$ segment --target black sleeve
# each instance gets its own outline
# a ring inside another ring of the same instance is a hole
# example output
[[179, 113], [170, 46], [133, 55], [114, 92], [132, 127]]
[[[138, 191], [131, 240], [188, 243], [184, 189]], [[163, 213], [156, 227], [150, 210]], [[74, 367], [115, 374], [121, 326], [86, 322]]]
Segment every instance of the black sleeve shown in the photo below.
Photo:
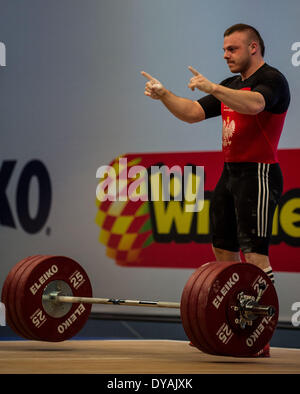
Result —
[[284, 76], [280, 72], [276, 72], [270, 71], [263, 76], [263, 80], [260, 80], [256, 86], [251, 90], [258, 92], [262, 94], [265, 100], [266, 105], [264, 110], [274, 113], [281, 113], [285, 112], [288, 108], [290, 100], [290, 95], [288, 83]]
[[[221, 101], [212, 95], [206, 95], [198, 100], [198, 102], [202, 107], [205, 113], [205, 119], [211, 118], [214, 117], [221, 115]], [[219, 84], [225, 86], [226, 86], [236, 77], [231, 77], [224, 80]]]
[[202, 107], [205, 113], [205, 119], [206, 119], [218, 116], [221, 114], [221, 102], [216, 98], [212, 95], [206, 95], [198, 100], [198, 102]]

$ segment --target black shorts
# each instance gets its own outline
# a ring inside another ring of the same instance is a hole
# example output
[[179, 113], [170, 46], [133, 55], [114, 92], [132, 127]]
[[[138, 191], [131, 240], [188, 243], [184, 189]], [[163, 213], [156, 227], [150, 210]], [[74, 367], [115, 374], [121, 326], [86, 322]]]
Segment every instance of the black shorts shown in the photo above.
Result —
[[212, 197], [210, 209], [210, 216], [212, 235], [212, 242], [214, 247], [235, 252], [240, 250], [244, 253], [252, 252], [267, 255], [272, 231], [273, 217], [276, 206], [278, 204], [283, 188], [283, 180], [281, 170], [278, 163], [273, 164], [257, 163], [225, 163], [223, 171], [214, 191]]

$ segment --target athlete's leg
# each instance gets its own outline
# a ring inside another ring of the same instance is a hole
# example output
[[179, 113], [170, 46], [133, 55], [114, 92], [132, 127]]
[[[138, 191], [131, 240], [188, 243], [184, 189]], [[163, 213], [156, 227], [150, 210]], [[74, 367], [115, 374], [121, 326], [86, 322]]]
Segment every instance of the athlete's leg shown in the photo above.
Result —
[[266, 273], [274, 284], [274, 278], [271, 265], [269, 258], [269, 246], [272, 233], [273, 216], [282, 191], [282, 176], [280, 168], [277, 164], [266, 164], [258, 163], [256, 166], [253, 162], [253, 166], [249, 166], [244, 172], [236, 187], [236, 192], [235, 203], [237, 214], [238, 239], [247, 262], [254, 264], [266, 272]]
[[240, 253], [238, 252], [234, 252], [212, 246], [216, 259], [216, 261], [240, 261]]
[[273, 284], [274, 284], [274, 278], [273, 271], [271, 266], [270, 261], [268, 256], [256, 253], [245, 253], [245, 260], [250, 263], [254, 264], [263, 270], [269, 277]]
[[239, 245], [237, 237], [237, 228], [234, 199], [229, 189], [230, 183], [228, 176], [228, 165], [225, 163], [223, 171], [214, 191], [211, 199], [210, 210], [210, 219], [212, 238], [212, 248], [217, 261], [239, 261], [240, 259]]
[[268, 256], [266, 255], [261, 254], [257, 253], [253, 253], [249, 252], [251, 253], [245, 253], [245, 260], [250, 263], [254, 264], [259, 267], [259, 268], [264, 269], [268, 268], [270, 265], [270, 261]]

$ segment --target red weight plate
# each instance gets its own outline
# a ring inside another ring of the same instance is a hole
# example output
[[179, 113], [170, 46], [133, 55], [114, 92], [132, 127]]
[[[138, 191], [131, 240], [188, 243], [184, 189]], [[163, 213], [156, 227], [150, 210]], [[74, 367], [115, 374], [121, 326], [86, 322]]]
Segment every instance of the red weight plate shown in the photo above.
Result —
[[[190, 341], [192, 342], [195, 347], [196, 345], [196, 341], [197, 341], [191, 329], [190, 319], [189, 312], [189, 301], [190, 293], [193, 287], [193, 285], [195, 281], [203, 270], [207, 269], [208, 265], [208, 263], [201, 266], [191, 275], [186, 283], [182, 292], [180, 306], [180, 311], [182, 323], [185, 332]], [[204, 351], [207, 352], [206, 348]]]
[[14, 302], [12, 300], [12, 295], [15, 291], [14, 289], [16, 281], [16, 277], [24, 265], [29, 264], [27, 263], [31, 261], [37, 256], [29, 256], [22, 260], [17, 263], [9, 272], [3, 285], [1, 299], [5, 306], [6, 310], [6, 319], [7, 323], [14, 332], [18, 335], [27, 339], [31, 339], [30, 335], [21, 327], [20, 323], [16, 317], [15, 306]]
[[190, 315], [191, 327], [196, 337], [199, 338], [199, 343], [205, 343], [208, 350], [207, 353], [213, 354], [217, 354], [216, 350], [210, 344], [206, 339], [202, 331], [202, 327], [203, 323], [210, 317], [205, 314], [198, 314], [198, 303], [199, 295], [202, 293], [203, 285], [206, 281], [207, 277], [214, 271], [220, 269], [220, 267], [227, 266], [232, 263], [226, 262], [214, 262], [209, 265], [208, 269], [199, 276], [195, 282], [192, 290], [190, 296]]
[[[214, 289], [214, 296], [217, 297], [220, 290], [224, 284], [220, 282], [219, 277], [220, 273], [224, 270], [224, 266], [220, 265], [209, 275], [205, 278], [205, 282], [202, 286], [202, 291], [198, 297], [197, 319], [201, 324], [201, 331], [214, 350], [215, 353], [221, 355], [228, 355], [231, 353], [231, 349], [227, 349], [225, 354], [221, 350], [219, 341], [215, 338], [210, 335], [208, 327], [211, 322], [219, 322], [221, 317], [223, 327], [223, 321], [225, 321], [224, 329], [228, 331], [231, 335], [232, 330], [231, 327], [227, 328], [227, 315], [221, 314], [224, 310], [220, 312], [219, 308], [207, 310], [208, 295], [211, 289]], [[239, 263], [237, 262], [230, 262], [229, 265], [233, 264], [234, 265]], [[205, 320], [200, 318], [205, 315], [206, 316]], [[221, 333], [217, 330], [218, 334], [221, 335]], [[225, 342], [227, 345], [230, 340]], [[221, 305], [225, 305], [225, 301], [224, 303]], [[215, 331], [212, 332], [215, 334]]]
[[67, 340], [77, 334], [82, 328], [88, 319], [92, 305], [90, 304], [73, 304], [70, 310], [65, 316], [58, 318], [49, 316], [44, 310], [42, 302], [42, 296], [47, 285], [53, 281], [60, 280], [66, 282], [72, 290], [73, 296], [84, 297], [92, 297], [92, 288], [88, 276], [82, 267], [75, 261], [70, 258], [62, 256], [47, 256], [44, 260], [36, 261], [26, 268], [19, 282], [20, 293], [25, 295], [17, 299], [16, 306], [17, 313], [24, 327], [35, 337], [40, 340], [55, 342]]
[[22, 321], [19, 316], [17, 310], [17, 301], [22, 298], [24, 298], [24, 294], [22, 289], [20, 287], [20, 281], [23, 276], [26, 269], [33, 264], [40, 261], [46, 258], [46, 256], [40, 255], [35, 255], [19, 267], [15, 274], [14, 279], [11, 283], [9, 291], [8, 303], [10, 307], [12, 313], [12, 317], [15, 323], [19, 330], [23, 332], [23, 336], [28, 339], [34, 340], [38, 339], [27, 329], [27, 327], [23, 325]]
[[[201, 330], [205, 338], [217, 354], [231, 356], [242, 357], [254, 355], [264, 347], [271, 339], [277, 324], [279, 309], [277, 294], [275, 289], [271, 281], [263, 271], [253, 264], [236, 262], [232, 262], [230, 265], [213, 270], [208, 276], [202, 286], [202, 290], [199, 294], [198, 303], [198, 314], [199, 318], [204, 315], [208, 318], [201, 321]], [[260, 305], [271, 305], [275, 307], [276, 313], [270, 317], [258, 316], [251, 324], [242, 329], [240, 325], [235, 323], [235, 319], [239, 317], [238, 313], [231, 308], [237, 304], [237, 296], [242, 292], [247, 295], [257, 297], [260, 284], [266, 284], [266, 288], [259, 302]]]
[[191, 302], [191, 295], [193, 292], [195, 284], [203, 275], [210, 271], [211, 267], [215, 262], [207, 263], [199, 267], [191, 276], [188, 280], [184, 288], [182, 293], [180, 305], [181, 315], [182, 324], [186, 334], [194, 346], [195, 346], [200, 350], [206, 353], [211, 353], [212, 349], [201, 334], [193, 329], [193, 310], [194, 306]]
[[6, 323], [10, 326], [8, 327], [12, 328], [15, 333], [20, 336], [23, 336], [17, 328], [11, 317], [11, 312], [8, 303], [8, 291], [10, 287], [10, 283], [13, 279], [16, 271], [19, 267], [29, 259], [33, 256], [29, 256], [22, 260], [17, 263], [9, 272], [4, 282], [2, 289], [1, 298], [1, 302], [5, 305], [6, 319]]

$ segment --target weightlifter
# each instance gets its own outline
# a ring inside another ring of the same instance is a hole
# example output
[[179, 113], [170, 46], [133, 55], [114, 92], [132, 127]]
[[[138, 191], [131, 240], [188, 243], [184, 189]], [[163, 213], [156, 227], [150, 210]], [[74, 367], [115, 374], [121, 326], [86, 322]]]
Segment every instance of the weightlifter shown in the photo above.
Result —
[[[290, 101], [290, 94], [287, 80], [281, 72], [264, 61], [265, 48], [263, 39], [254, 27], [244, 24], [237, 24], [228, 28], [224, 33], [224, 57], [231, 72], [240, 74], [225, 79], [219, 84], [211, 82], [192, 67], [188, 67], [193, 75], [187, 86], [193, 91], [197, 89], [207, 94], [197, 101], [177, 96], [169, 90], [157, 79], [144, 71], [140, 72], [147, 80], [144, 94], [152, 99], [160, 100], [171, 113], [181, 120], [190, 123], [198, 122], [217, 116], [222, 115], [222, 146], [224, 157], [224, 169], [213, 193], [210, 209], [210, 216], [212, 236], [212, 247], [217, 261], [240, 261], [240, 251], [242, 251], [247, 262], [255, 264], [265, 271], [274, 283], [273, 274], [268, 254], [274, 212], [283, 190], [283, 179], [277, 156], [277, 149]], [[269, 345], [257, 355], [269, 357]]]

